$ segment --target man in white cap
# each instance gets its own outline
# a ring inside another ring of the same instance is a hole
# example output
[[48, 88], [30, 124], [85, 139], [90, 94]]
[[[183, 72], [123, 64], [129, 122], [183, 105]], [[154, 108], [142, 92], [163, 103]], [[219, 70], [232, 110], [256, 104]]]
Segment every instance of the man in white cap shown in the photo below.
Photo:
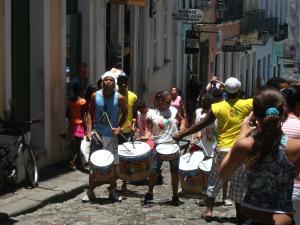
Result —
[[[224, 85], [227, 95], [227, 99], [213, 104], [210, 111], [208, 112], [206, 117], [199, 123], [182, 132], [178, 133], [172, 137], [176, 140], [180, 140], [184, 137], [199, 131], [211, 124], [217, 119], [217, 145], [214, 163], [213, 163], [211, 172], [209, 175], [207, 189], [207, 207], [206, 212], [202, 215], [206, 219], [211, 219], [214, 201], [219, 191], [222, 186], [222, 182], [219, 176], [218, 167], [219, 164], [230, 150], [238, 138], [241, 125], [245, 117], [249, 115], [252, 110], [252, 99], [239, 99], [241, 87], [241, 83], [238, 79], [231, 77], [226, 80]], [[237, 219], [241, 217], [239, 210], [240, 206], [245, 190], [245, 171], [243, 167], [240, 167], [230, 179], [230, 185], [229, 198], [234, 201], [236, 205]]]
[[[117, 134], [120, 132], [121, 128], [126, 120], [127, 114], [127, 110], [124, 97], [115, 90], [116, 82], [116, 78], [114, 73], [109, 71], [102, 75], [102, 89], [92, 94], [91, 101], [87, 115], [87, 136], [89, 140], [92, 140], [92, 150], [102, 149], [104, 148], [112, 153], [114, 157], [114, 165], [113, 174], [109, 181], [110, 185], [108, 188], [109, 194], [109, 198], [113, 201], [123, 201], [116, 190], [117, 184], [116, 182], [117, 178], [116, 169], [119, 162], [118, 151], [118, 145]], [[89, 177], [89, 184], [86, 195], [83, 197], [82, 202], [87, 202], [95, 199], [94, 191], [97, 172], [91, 170]], [[96, 130], [96, 137], [100, 135], [101, 143], [97, 144], [92, 137], [92, 129]]]
[[[131, 139], [132, 142], [133, 134], [133, 132], [136, 120], [137, 114], [136, 104], [137, 100], [137, 95], [131, 91], [128, 90], [128, 76], [126, 75], [124, 71], [113, 68], [112, 68], [111, 72], [112, 71], [117, 75], [117, 79], [118, 91], [121, 95], [123, 95], [125, 99], [125, 103], [128, 111], [126, 120], [122, 127], [121, 133], [119, 134], [118, 135], [118, 143], [119, 145], [129, 141], [127, 140]], [[126, 181], [123, 181], [122, 187], [122, 191], [123, 193], [127, 193], [128, 192], [127, 188]]]

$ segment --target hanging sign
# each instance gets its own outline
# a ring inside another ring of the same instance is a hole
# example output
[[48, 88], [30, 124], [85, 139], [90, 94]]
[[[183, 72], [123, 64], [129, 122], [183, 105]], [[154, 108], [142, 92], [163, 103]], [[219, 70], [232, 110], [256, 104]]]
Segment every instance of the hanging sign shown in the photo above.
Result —
[[198, 9], [177, 9], [172, 15], [175, 20], [182, 20], [188, 22], [199, 23], [203, 20], [204, 14], [202, 10]]
[[242, 52], [247, 50], [251, 50], [251, 45], [223, 45], [223, 49], [222, 47], [223, 52]]
[[199, 32], [191, 30], [187, 30], [186, 32], [185, 47], [185, 54], [194, 54], [199, 53]]
[[141, 6], [145, 6], [146, 4], [146, 0], [111, 0], [111, 3], [118, 4], [130, 5]]

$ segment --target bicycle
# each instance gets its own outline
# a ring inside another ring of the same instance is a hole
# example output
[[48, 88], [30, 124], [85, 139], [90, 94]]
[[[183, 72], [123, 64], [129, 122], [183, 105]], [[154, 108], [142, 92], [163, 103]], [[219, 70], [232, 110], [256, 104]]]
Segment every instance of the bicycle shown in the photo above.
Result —
[[22, 154], [23, 158], [23, 162], [25, 174], [25, 178], [29, 181], [30, 186], [33, 188], [38, 186], [38, 180], [39, 176], [38, 173], [38, 169], [34, 152], [32, 151], [31, 144], [31, 125], [41, 122], [41, 120], [34, 119], [29, 121], [28, 120], [29, 130], [23, 132], [16, 137], [16, 141], [13, 143], [16, 148], [14, 152], [10, 147], [10, 143], [2, 144], [0, 146], [0, 191], [4, 186], [6, 182], [16, 183], [19, 174], [18, 167], [18, 163]]

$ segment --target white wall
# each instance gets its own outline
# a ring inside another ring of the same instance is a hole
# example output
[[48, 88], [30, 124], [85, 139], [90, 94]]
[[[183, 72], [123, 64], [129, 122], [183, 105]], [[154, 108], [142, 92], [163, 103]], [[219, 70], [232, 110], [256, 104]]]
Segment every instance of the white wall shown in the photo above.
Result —
[[[30, 29], [30, 85], [31, 89], [30, 94], [30, 117], [35, 118], [41, 119], [43, 121], [45, 120], [44, 107], [44, 99], [45, 95], [44, 82], [45, 69], [44, 66], [44, 59], [45, 51], [44, 44], [45, 40], [44, 31], [44, 1], [38, 0], [30, 0], [30, 27], [34, 27], [34, 29]], [[34, 148], [45, 148], [45, 134], [44, 123], [40, 123], [42, 124], [37, 124], [32, 127], [32, 144]]]
[[[269, 55], [272, 56], [272, 38], [269, 38], [269, 40], [265, 46], [257, 46], [256, 50], [257, 54], [257, 62], [260, 58], [261, 62], [261, 73], [263, 77], [262, 78], [263, 84], [269, 79], [272, 77], [272, 69], [270, 64], [269, 72], [270, 70], [270, 74], [267, 74], [268, 68], [268, 57]], [[265, 60], [265, 73], [263, 72], [264, 70], [264, 58]]]

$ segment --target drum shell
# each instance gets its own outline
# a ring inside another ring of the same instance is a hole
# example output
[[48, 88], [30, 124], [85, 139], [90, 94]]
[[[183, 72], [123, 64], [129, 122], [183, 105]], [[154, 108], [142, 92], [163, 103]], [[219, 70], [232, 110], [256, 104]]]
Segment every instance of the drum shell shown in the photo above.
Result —
[[179, 158], [180, 156], [179, 152], [177, 152], [170, 154], [162, 154], [158, 152], [157, 153], [158, 155], [160, 160], [165, 161], [171, 161]]
[[151, 153], [150, 151], [142, 155], [134, 157], [130, 157], [124, 156], [119, 155], [119, 170], [118, 168], [119, 174], [119, 178], [126, 181], [137, 181], [144, 180], [148, 178], [150, 174]]
[[[96, 150], [91, 154], [90, 167], [92, 173], [97, 181], [101, 181], [103, 182], [108, 181], [113, 177], [114, 173], [114, 166], [113, 161], [115, 160], [110, 161], [107, 165], [102, 165], [100, 166], [93, 163], [93, 154], [96, 154], [95, 157], [97, 156], [99, 157], [99, 152], [103, 152], [103, 150]], [[110, 152], [109, 155], [113, 156]], [[105, 152], [108, 152], [106, 149]], [[98, 155], [97, 154], [98, 152]]]
[[187, 193], [196, 194], [198, 194], [202, 193], [202, 192], [207, 185], [208, 178], [208, 174], [203, 172], [199, 169], [196, 170], [186, 171], [179, 170], [179, 178], [182, 189]]
[[[170, 161], [180, 158], [179, 145], [178, 148], [176, 152], [168, 153], [162, 153], [156, 149], [156, 151], [160, 160], [165, 161]], [[174, 145], [172, 144], [170, 144], [170, 148], [174, 147]], [[167, 144], [166, 146], [168, 146]]]
[[113, 175], [113, 164], [105, 167], [100, 167], [96, 166], [91, 163], [91, 168], [92, 172], [94, 175], [97, 181], [109, 181]]

